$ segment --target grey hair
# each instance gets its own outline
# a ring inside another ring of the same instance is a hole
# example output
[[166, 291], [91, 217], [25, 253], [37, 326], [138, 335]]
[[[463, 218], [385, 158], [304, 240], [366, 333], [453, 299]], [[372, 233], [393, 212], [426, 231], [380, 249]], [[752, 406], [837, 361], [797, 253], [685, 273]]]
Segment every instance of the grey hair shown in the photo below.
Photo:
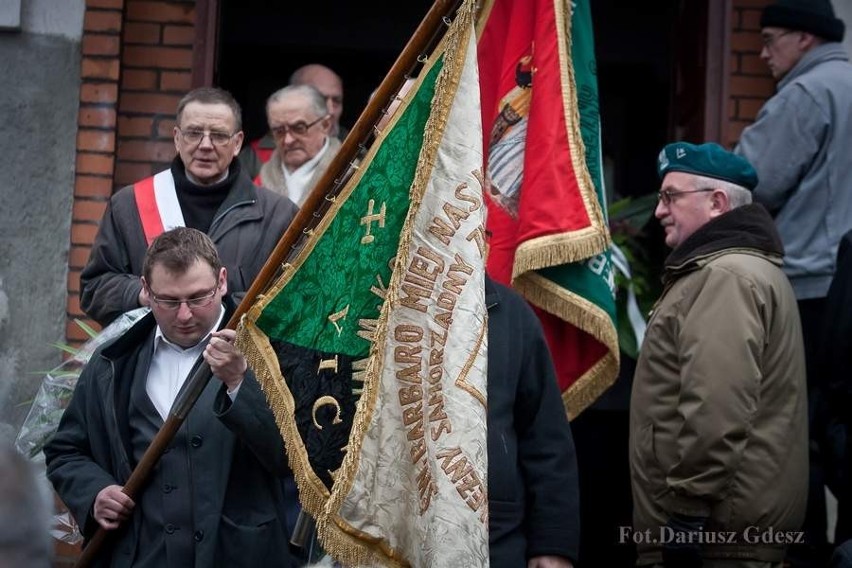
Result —
[[242, 130], [242, 120], [241, 107], [234, 97], [227, 91], [223, 89], [215, 87], [201, 87], [193, 90], [186, 94], [179, 102], [177, 107], [176, 120], [177, 125], [181, 125], [182, 114], [187, 105], [194, 102], [211, 105], [214, 104], [223, 104], [229, 107], [233, 115], [237, 132]]
[[267, 114], [271, 105], [289, 96], [298, 95], [304, 96], [309, 102], [310, 108], [317, 117], [322, 117], [327, 115], [328, 111], [325, 98], [316, 88], [309, 85], [290, 85], [280, 89], [272, 94], [268, 99], [266, 104]]
[[48, 568], [52, 560], [52, 540], [49, 533], [50, 523], [50, 503], [47, 497], [47, 490], [41, 486], [34, 467], [7, 442], [0, 439], [0, 566], [20, 566]]
[[737, 184], [719, 179], [705, 176], [695, 175], [694, 189], [719, 189], [725, 192], [728, 198], [730, 208], [733, 209], [752, 203], [752, 192], [746, 188]]

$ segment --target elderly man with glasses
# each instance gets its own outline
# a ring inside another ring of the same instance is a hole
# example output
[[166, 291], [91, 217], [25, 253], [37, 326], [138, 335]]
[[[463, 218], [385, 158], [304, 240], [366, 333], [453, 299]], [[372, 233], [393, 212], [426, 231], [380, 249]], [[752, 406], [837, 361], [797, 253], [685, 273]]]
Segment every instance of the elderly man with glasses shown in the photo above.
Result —
[[849, 158], [852, 139], [852, 70], [847, 51], [842, 42], [846, 24], [836, 16], [830, 0], [775, 0], [763, 10], [760, 22], [763, 45], [760, 54], [777, 83], [777, 91], [760, 110], [754, 123], [744, 129], [735, 152], [747, 158], [757, 170], [761, 180], [754, 192], [754, 200], [765, 205], [774, 218], [787, 253], [784, 269], [791, 281], [797, 298], [804, 335], [810, 404], [812, 450], [811, 461], [811, 485], [806, 525], [808, 548], [797, 551], [792, 567], [823, 565], [827, 555], [826, 533], [827, 517], [824, 482], [834, 471], [827, 467], [831, 448], [835, 445], [821, 420], [825, 413], [824, 382], [814, 365], [822, 343], [821, 330], [828, 290], [836, 269], [836, 255], [841, 237], [852, 228], [852, 169]]
[[[164, 232], [154, 240], [143, 262], [142, 293], [151, 304], [151, 312], [122, 335], [98, 349], [84, 368], [57, 431], [45, 450], [48, 477], [76, 520], [85, 538], [89, 539], [99, 527], [114, 533], [111, 544], [100, 549], [96, 562], [98, 566], [157, 567], [290, 567], [284, 509], [281, 479], [290, 474], [283, 442], [266, 400], [243, 355], [234, 344], [235, 331], [222, 328], [235, 308], [228, 295], [228, 270], [221, 263], [213, 242], [201, 231], [183, 227]], [[165, 420], [189, 373], [201, 356], [209, 365], [214, 375], [152, 472], [145, 487], [132, 499], [121, 490]]]
[[261, 185], [287, 196], [300, 206], [323, 174], [340, 148], [340, 141], [330, 135], [332, 118], [328, 111], [324, 96], [313, 87], [305, 85], [283, 87], [268, 98], [266, 109], [268, 124], [276, 146], [271, 159], [264, 164], [256, 181]]
[[797, 541], [804, 516], [808, 482], [807, 399], [802, 338], [793, 290], [781, 267], [784, 250], [771, 218], [762, 206], [751, 203], [750, 191], [759, 181], [750, 163], [715, 144], [694, 145], [680, 142], [664, 147], [657, 166], [662, 182], [656, 215], [665, 230], [665, 242], [673, 250], [664, 264], [664, 292], [652, 311], [634, 376], [630, 415], [630, 459], [634, 507], [633, 533], [621, 535], [636, 542], [639, 556], [637, 566], [728, 568], [781, 568], [787, 545]]
[[149, 296], [144, 293], [141, 277], [142, 263], [147, 246], [164, 230], [185, 226], [200, 230], [212, 238], [227, 269], [229, 290], [239, 298], [250, 286], [271, 252], [297, 212], [297, 207], [289, 199], [255, 186], [235, 159], [243, 141], [240, 107], [230, 94], [218, 88], [201, 88], [190, 92], [179, 102], [173, 136], [177, 154], [169, 169], [122, 189], [113, 195], [101, 223], [87, 264], [81, 274], [81, 307], [91, 317], [104, 326], [124, 312], [148, 304]]

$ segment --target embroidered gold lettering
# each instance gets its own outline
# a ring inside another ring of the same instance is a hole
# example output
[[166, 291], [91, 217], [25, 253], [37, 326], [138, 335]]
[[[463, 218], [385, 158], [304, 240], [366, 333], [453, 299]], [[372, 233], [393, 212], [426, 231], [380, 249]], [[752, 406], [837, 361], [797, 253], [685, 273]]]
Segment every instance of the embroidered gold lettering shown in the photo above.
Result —
[[394, 352], [394, 358], [395, 362], [405, 364], [410, 364], [414, 363], [419, 365], [420, 361], [420, 355], [422, 350], [420, 346], [416, 346], [412, 347], [408, 346], [396, 346]]
[[375, 236], [371, 234], [372, 223], [379, 222], [378, 228], [385, 228], [386, 205], [383, 201], [379, 213], [375, 214], [373, 211], [375, 204], [374, 200], [370, 199], [368, 203], [368, 209], [367, 213], [360, 221], [361, 225], [367, 225], [366, 234], [361, 239], [361, 244], [367, 244], [371, 243], [375, 240]]
[[319, 363], [317, 374], [319, 374], [321, 370], [329, 369], [336, 373], [338, 372], [338, 357], [336, 354], [335, 357], [331, 359], [322, 359]]
[[341, 414], [341, 408], [339, 403], [333, 396], [322, 396], [314, 402], [312, 410], [312, 417], [314, 425], [318, 430], [322, 430], [323, 426], [318, 423], [317, 418], [317, 413], [320, 408], [324, 406], [333, 406], [335, 409], [335, 416], [332, 421], [333, 426], [334, 425], [342, 423]]
[[338, 323], [341, 320], [345, 320], [349, 310], [350, 306], [348, 304], [345, 308], [335, 313], [328, 316], [328, 320], [333, 324], [337, 331], [338, 336], [342, 333], [342, 329]]
[[[483, 507], [486, 501], [486, 493], [482, 481], [470, 462], [459, 447], [438, 451], [436, 456], [441, 462], [441, 469], [455, 486], [458, 493], [472, 511], [476, 511]], [[482, 512], [481, 519], [487, 520], [487, 513]]]
[[[479, 209], [482, 204], [481, 199], [477, 196], [481, 193], [481, 189], [473, 191], [469, 194], [463, 192], [469, 187], [467, 183], [463, 182], [455, 189], [455, 197], [459, 200], [472, 204], [468, 209], [469, 212], [473, 212]], [[475, 178], [478, 172], [472, 172]]]

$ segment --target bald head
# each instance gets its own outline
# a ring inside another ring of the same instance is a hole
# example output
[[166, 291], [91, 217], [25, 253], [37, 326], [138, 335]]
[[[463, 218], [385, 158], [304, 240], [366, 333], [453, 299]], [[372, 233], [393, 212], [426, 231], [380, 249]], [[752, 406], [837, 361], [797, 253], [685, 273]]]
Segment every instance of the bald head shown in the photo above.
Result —
[[319, 64], [308, 64], [296, 70], [290, 77], [290, 85], [309, 85], [318, 90], [324, 97], [329, 115], [332, 117], [331, 136], [337, 136], [339, 132], [339, 122], [343, 109], [343, 87], [341, 78], [331, 69]]

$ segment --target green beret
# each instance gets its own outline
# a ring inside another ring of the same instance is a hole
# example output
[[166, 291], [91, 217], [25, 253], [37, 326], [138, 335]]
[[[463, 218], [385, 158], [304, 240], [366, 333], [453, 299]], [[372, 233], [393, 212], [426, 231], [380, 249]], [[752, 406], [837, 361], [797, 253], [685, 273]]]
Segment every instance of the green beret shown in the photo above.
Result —
[[746, 159], [730, 152], [715, 143], [708, 143], [697, 145], [684, 142], [676, 142], [665, 146], [659, 154], [657, 168], [660, 179], [664, 178], [667, 173], [675, 171], [684, 172], [727, 181], [751, 190], [758, 184], [758, 177], [756, 171]]

